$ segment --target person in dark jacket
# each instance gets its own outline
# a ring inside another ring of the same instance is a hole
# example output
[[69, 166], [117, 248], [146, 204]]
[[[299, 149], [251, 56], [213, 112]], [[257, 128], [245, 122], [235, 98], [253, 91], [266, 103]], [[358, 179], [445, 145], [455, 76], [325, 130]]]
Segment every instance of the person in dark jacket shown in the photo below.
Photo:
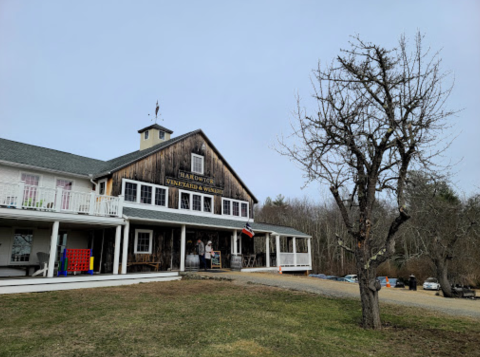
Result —
[[409, 283], [409, 290], [411, 290], [416, 291], [417, 289], [417, 281], [414, 275], [413, 274], [410, 276]]

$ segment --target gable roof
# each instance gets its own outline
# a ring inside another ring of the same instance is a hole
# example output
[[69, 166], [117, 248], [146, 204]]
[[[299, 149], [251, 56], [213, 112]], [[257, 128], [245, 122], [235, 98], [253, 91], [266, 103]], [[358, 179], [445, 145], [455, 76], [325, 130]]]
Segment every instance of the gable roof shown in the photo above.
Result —
[[190, 136], [197, 134], [201, 134], [223, 162], [252, 198], [255, 203], [259, 203], [257, 199], [240, 178], [201, 129], [198, 129], [171, 139], [143, 150], [138, 150], [116, 158], [106, 161], [99, 160], [85, 157], [65, 152], [33, 145], [22, 143], [0, 138], [0, 161], [30, 166], [49, 170], [75, 174], [85, 176], [92, 176], [96, 178], [109, 175], [137, 161], [177, 143]]

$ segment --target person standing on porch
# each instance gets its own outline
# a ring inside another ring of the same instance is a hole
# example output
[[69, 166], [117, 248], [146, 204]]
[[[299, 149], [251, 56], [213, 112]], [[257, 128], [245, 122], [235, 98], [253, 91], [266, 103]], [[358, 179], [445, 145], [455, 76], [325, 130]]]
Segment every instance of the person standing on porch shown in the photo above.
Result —
[[199, 269], [203, 268], [201, 267], [203, 266], [206, 271], [205, 251], [205, 249], [204, 244], [200, 238], [199, 238], [197, 242], [196, 249], [197, 247], [197, 252], [199, 256], [200, 261], [199, 265]]
[[212, 245], [212, 241], [208, 241], [207, 245], [205, 248], [205, 257], [206, 265], [209, 267], [207, 268], [211, 268], [211, 258], [214, 253], [213, 250]]

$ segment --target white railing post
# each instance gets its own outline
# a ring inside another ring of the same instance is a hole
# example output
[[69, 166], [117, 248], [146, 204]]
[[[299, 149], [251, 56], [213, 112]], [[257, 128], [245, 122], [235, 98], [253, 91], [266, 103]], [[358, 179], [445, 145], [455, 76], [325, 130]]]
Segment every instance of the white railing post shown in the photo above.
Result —
[[270, 237], [269, 233], [266, 233], [266, 267], [269, 268], [270, 266]]
[[237, 230], [234, 230], [233, 235], [233, 245], [234, 243], [233, 250], [233, 254], [236, 256], [238, 254], [237, 247], [237, 242], [238, 238], [237, 234]]
[[89, 213], [90, 215], [94, 215], [96, 212], [95, 208], [96, 202], [95, 192], [91, 192], [90, 195], [89, 209]]
[[60, 212], [61, 210], [62, 202], [63, 190], [61, 187], [57, 187], [56, 191], [55, 204], [55, 210], [56, 212]]
[[121, 274], [127, 274], [127, 264], [128, 254], [129, 234], [129, 230], [130, 226], [129, 221], [126, 221], [125, 227], [124, 229], [124, 233], [122, 257], [122, 261]]
[[113, 274], [118, 276], [119, 264], [120, 248], [122, 227], [123, 226], [119, 225], [116, 228], [115, 242], [114, 253], [113, 270]]
[[50, 251], [48, 269], [47, 277], [52, 278], [54, 274], [55, 262], [55, 257], [57, 249], [57, 244], [59, 228], [59, 221], [56, 221], [53, 223], [52, 230], [50, 246]]
[[122, 195], [118, 196], [118, 210], [117, 215], [118, 217], [122, 217], [123, 215], [123, 211], [124, 197], [125, 196]]
[[180, 267], [180, 271], [183, 272], [185, 271], [185, 261], [186, 241], [186, 225], [182, 225], [181, 228], [181, 248]]
[[278, 235], [275, 236], [276, 242], [276, 256], [277, 266], [278, 268], [281, 264], [280, 259], [280, 236]]
[[312, 267], [312, 263], [311, 246], [311, 238], [307, 238], [307, 242], [308, 258], [308, 263], [309, 267]]
[[21, 208], [23, 204], [24, 197], [25, 185], [22, 181], [18, 185], [17, 192], [17, 196], [16, 200], [15, 205], [17, 208]]
[[297, 259], [296, 242], [296, 237], [293, 237], [293, 248], [294, 258], [293, 262], [295, 267], [297, 266]]

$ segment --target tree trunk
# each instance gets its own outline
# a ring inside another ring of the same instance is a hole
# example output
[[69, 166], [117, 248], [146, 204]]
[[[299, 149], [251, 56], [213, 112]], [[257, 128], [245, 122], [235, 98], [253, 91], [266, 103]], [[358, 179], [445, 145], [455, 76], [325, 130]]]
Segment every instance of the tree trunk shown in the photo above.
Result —
[[[379, 308], [378, 292], [381, 288], [380, 284], [376, 279], [376, 269], [374, 268], [365, 269], [362, 262], [369, 260], [364, 257], [357, 259], [357, 270], [362, 308], [362, 326], [366, 329], [381, 329], [380, 309]], [[364, 252], [360, 252], [359, 252], [358, 248], [356, 254], [361, 254]]]
[[448, 267], [448, 262], [443, 259], [439, 259], [434, 261], [435, 265], [436, 265], [437, 275], [437, 279], [441, 286], [442, 291], [444, 296], [445, 297], [449, 298], [454, 297], [452, 293], [451, 287], [447, 277]]

